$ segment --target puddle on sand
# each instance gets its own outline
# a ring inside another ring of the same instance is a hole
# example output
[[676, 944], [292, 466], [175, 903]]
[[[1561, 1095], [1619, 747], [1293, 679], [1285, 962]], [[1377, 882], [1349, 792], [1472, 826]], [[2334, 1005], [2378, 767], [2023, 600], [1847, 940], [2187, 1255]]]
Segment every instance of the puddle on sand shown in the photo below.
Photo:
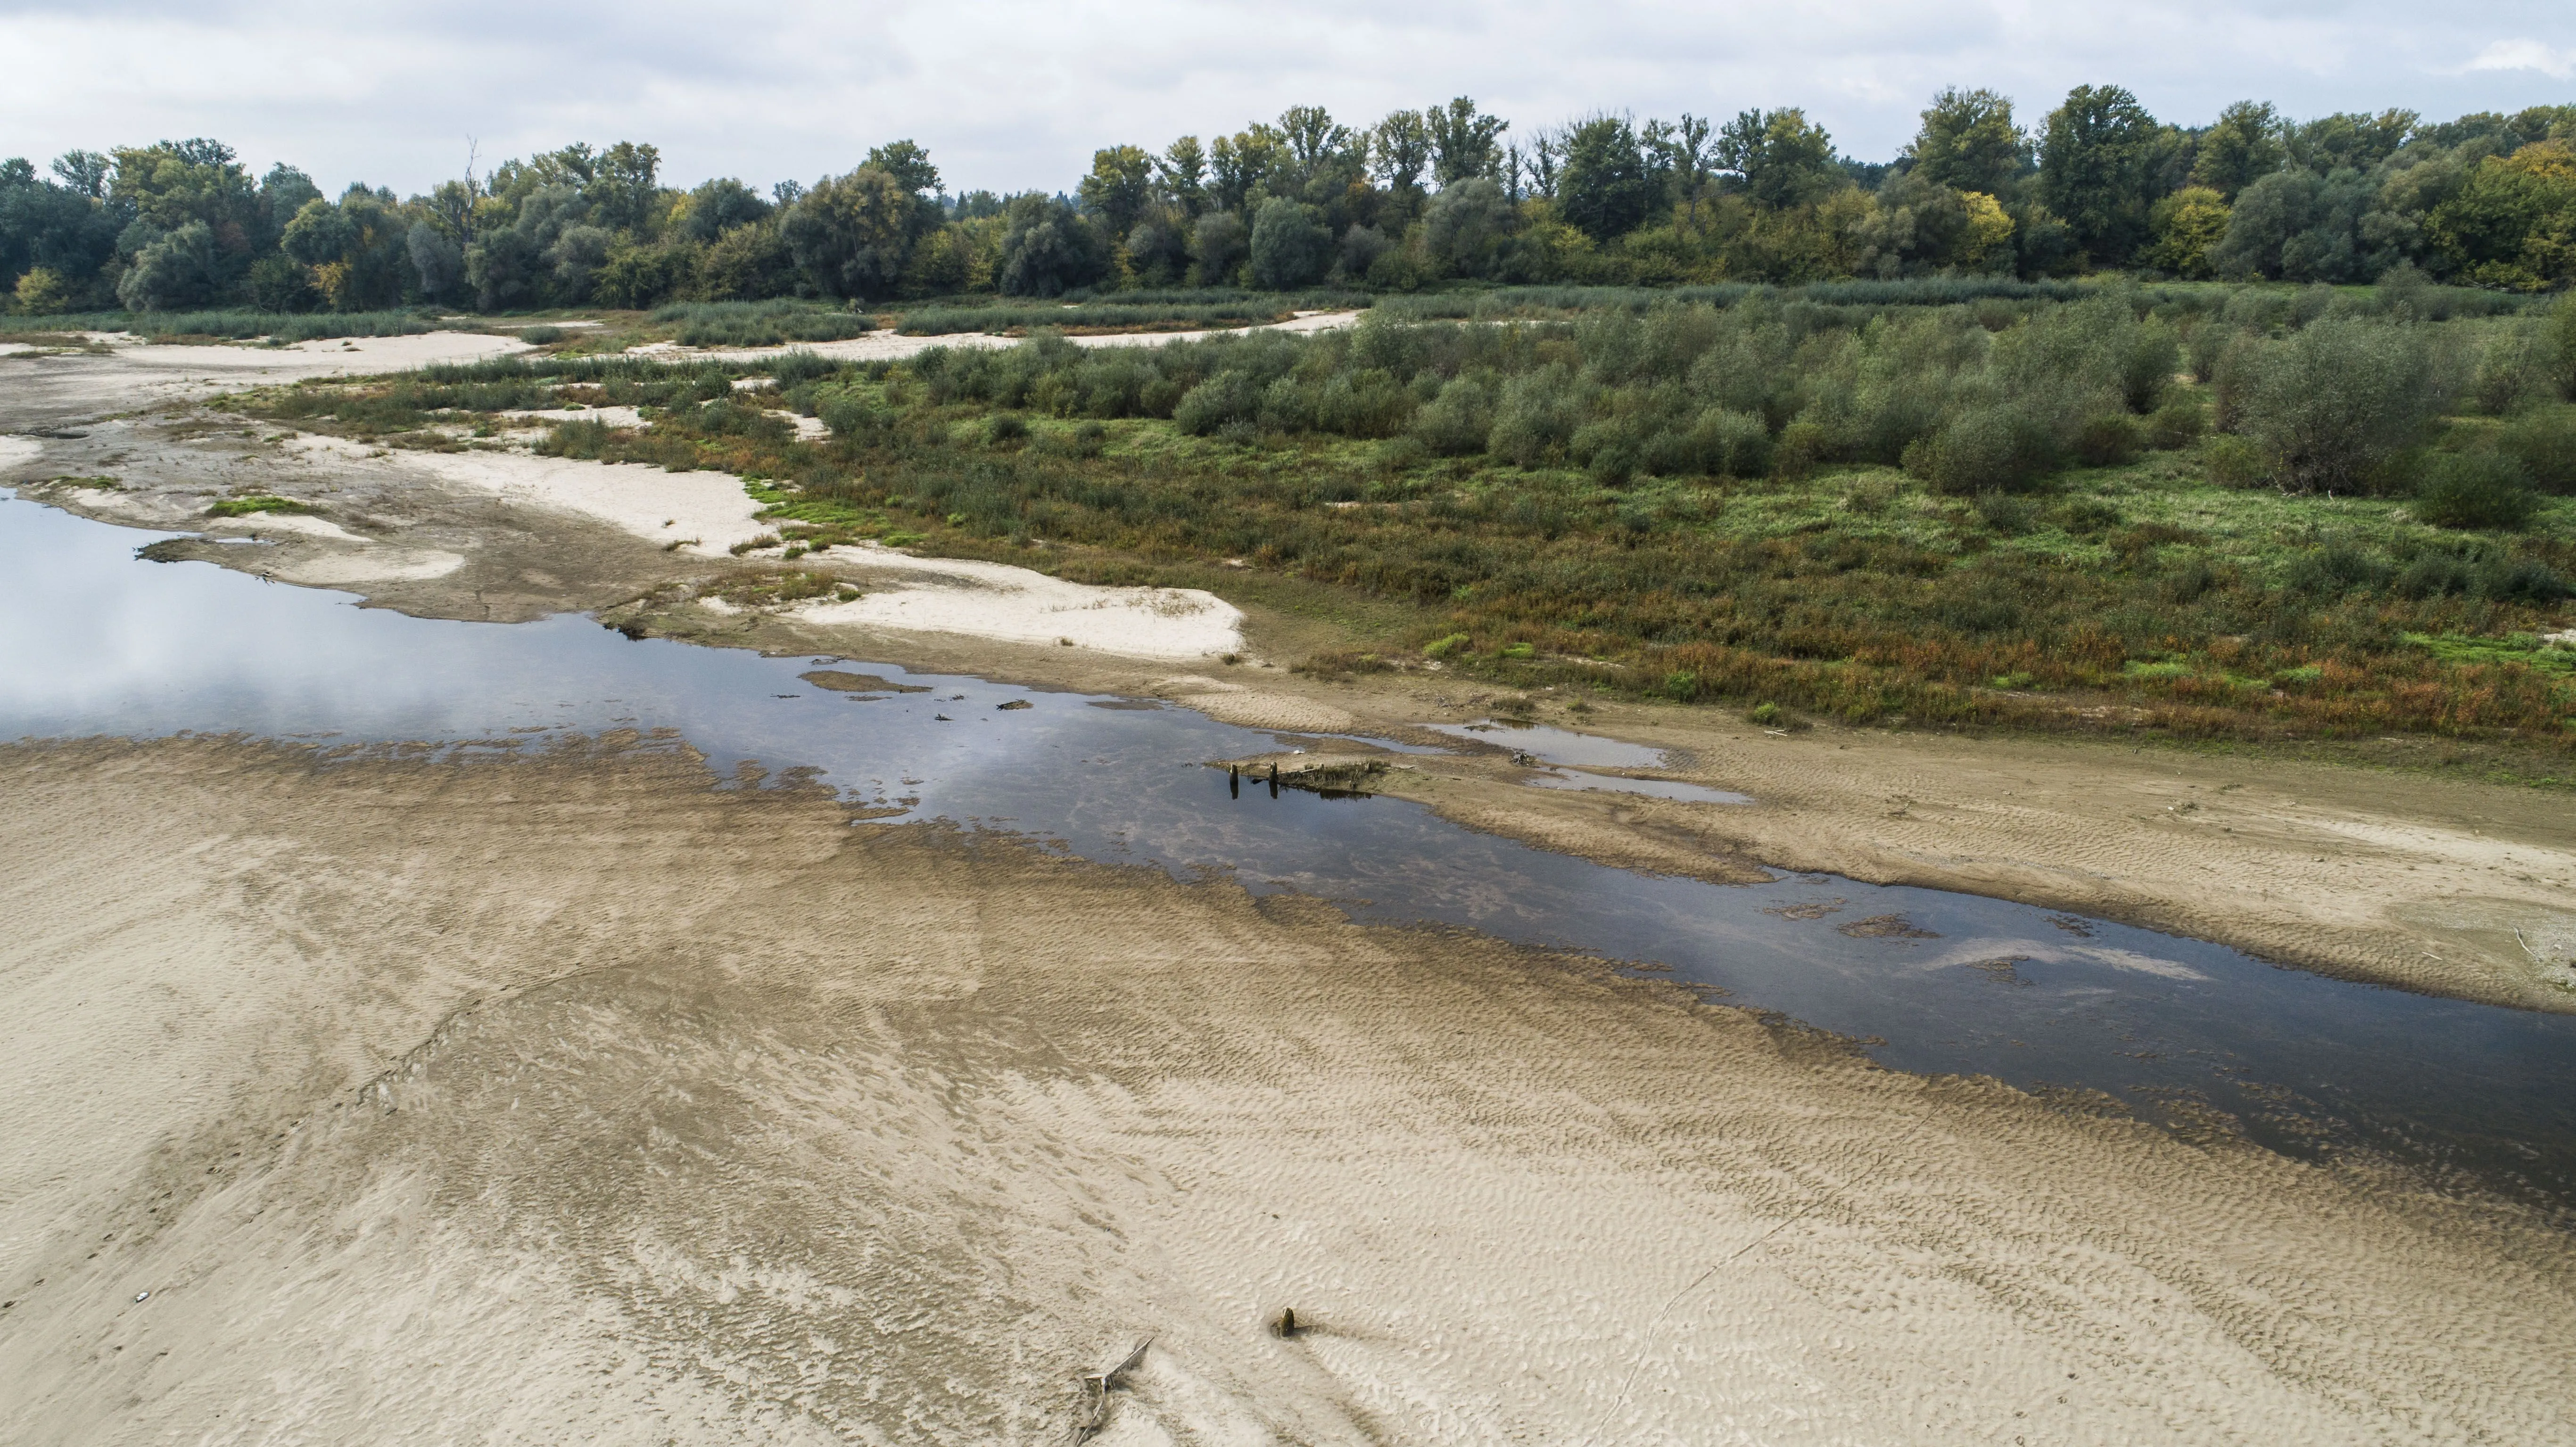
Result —
[[1425, 724], [1429, 730], [1522, 752], [1543, 763], [1581, 768], [1664, 768], [1667, 759], [1663, 750], [1619, 740], [1530, 723], [1487, 719], [1465, 724]]
[[[1889, 1067], [2105, 1090], [2152, 1114], [2177, 1095], [2238, 1115], [2253, 1138], [2300, 1155], [2357, 1144], [2567, 1202], [2576, 1194], [2576, 1020], [2403, 994], [2275, 968], [2216, 945], [1969, 896], [1803, 875], [1741, 888], [1629, 873], [1460, 828], [1401, 798], [1357, 808], [1296, 790], [1229, 789], [1205, 761], [1276, 750], [1279, 738], [1182, 709], [1099, 708], [1122, 700], [1035, 691], [859, 660], [784, 658], [621, 636], [577, 615], [512, 626], [423, 620], [201, 564], [139, 562], [134, 548], [154, 536], [0, 500], [0, 738], [201, 731], [446, 744], [466, 753], [555, 732], [671, 728], [708, 756], [719, 779], [747, 760], [774, 770], [813, 768], [857, 802], [1050, 840], [1086, 858], [1157, 865], [1183, 877], [1224, 870], [1257, 892], [1291, 890], [1336, 901], [1363, 921], [1465, 925], [1507, 939], [1665, 967], [1678, 979], [1858, 1040]], [[1537, 727], [1496, 734], [1572, 766], [1653, 766], [1657, 750]], [[923, 693], [834, 693], [799, 678], [829, 664]]]
[[1565, 773], [1543, 773], [1526, 780], [1530, 786], [1552, 789], [1619, 792], [1674, 800], [1732, 805], [1752, 804], [1756, 801], [1748, 795], [1675, 780], [1643, 779], [1570, 771]]

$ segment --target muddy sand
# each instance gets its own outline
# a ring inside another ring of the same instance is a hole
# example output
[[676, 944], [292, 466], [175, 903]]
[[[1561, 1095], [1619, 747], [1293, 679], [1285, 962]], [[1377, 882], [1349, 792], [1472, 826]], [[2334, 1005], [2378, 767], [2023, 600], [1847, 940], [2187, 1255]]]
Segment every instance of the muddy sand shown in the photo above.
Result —
[[2390, 1179], [2052, 1106], [1992, 1084], [1901, 1076], [1674, 988], [1456, 935], [1360, 929], [1323, 906], [1071, 861], [927, 827], [857, 828], [819, 791], [719, 791], [685, 754], [611, 749], [469, 763], [339, 760], [250, 744], [185, 740], [1, 747], [0, 1109], [15, 1124], [0, 1178], [0, 1437], [10, 1441], [1065, 1442], [1089, 1408], [1077, 1378], [1153, 1344], [1109, 1396], [1103, 1442], [2576, 1441], [2576, 1256], [2563, 1233]]

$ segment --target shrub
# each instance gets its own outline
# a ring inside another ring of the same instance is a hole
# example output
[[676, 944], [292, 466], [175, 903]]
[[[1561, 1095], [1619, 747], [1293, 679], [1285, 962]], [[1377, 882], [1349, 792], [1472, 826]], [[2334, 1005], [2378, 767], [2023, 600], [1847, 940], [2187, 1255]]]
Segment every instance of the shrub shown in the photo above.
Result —
[[1191, 435], [1213, 435], [1230, 423], [1248, 423], [1257, 413], [1261, 404], [1260, 390], [1251, 375], [1240, 370], [1223, 371], [1184, 394], [1173, 413], [1178, 430]]
[[1758, 417], [1714, 407], [1703, 410], [1686, 430], [1666, 430], [1646, 440], [1638, 455], [1644, 470], [1663, 476], [1706, 475], [1746, 478], [1763, 476], [1771, 470], [1773, 450], [1769, 433]]
[[2352, 546], [2338, 543], [2302, 553], [2291, 565], [2284, 581], [2292, 592], [2322, 598], [2337, 598], [2352, 592], [2380, 586], [2389, 580], [2389, 569], [2381, 560]]
[[2528, 522], [2536, 505], [2519, 462], [2499, 453], [2440, 453], [2427, 461], [2413, 509], [2418, 519], [2430, 525], [2466, 529], [2518, 529]]
[[831, 375], [838, 369], [838, 364], [809, 350], [797, 349], [779, 358], [771, 367], [772, 377], [780, 388], [789, 388]]
[[2202, 436], [2206, 423], [2206, 415], [2200, 404], [2192, 398], [2182, 397], [2168, 402], [2148, 420], [2146, 436], [2148, 445], [2159, 450], [2178, 450], [2188, 447]]
[[2034, 516], [2034, 510], [2026, 499], [1999, 491], [1978, 494], [1973, 507], [1982, 521], [1997, 533], [2010, 536], [2028, 531]]
[[1581, 410], [1575, 374], [1561, 362], [1511, 379], [1504, 387], [1489, 444], [1491, 451], [1520, 466], [1529, 467], [1554, 458], [1571, 439], [1579, 423]]
[[2422, 432], [2434, 404], [2433, 380], [2425, 343], [2414, 326], [2356, 318], [2325, 318], [2303, 328], [2285, 341], [2268, 344], [2253, 364], [2240, 431], [2263, 451], [2276, 480], [2293, 491], [2356, 490], [2379, 480], [2379, 472]]
[[2104, 467], [2125, 465], [2135, 460], [2145, 446], [2146, 430], [2135, 418], [2121, 414], [2099, 414], [2085, 420], [2078, 428], [2072, 447], [2076, 457], [2087, 466]]
[[1967, 408], [1936, 434], [1906, 448], [1905, 467], [1935, 491], [1951, 495], [2025, 491], [2035, 486], [2058, 465], [2056, 443], [2043, 421], [2011, 406], [1987, 405]]
[[2531, 410], [2506, 425], [2499, 439], [2499, 448], [2521, 465], [2532, 487], [2556, 495], [2576, 494], [2576, 407], [2550, 407]]
[[822, 342], [858, 337], [874, 327], [868, 316], [845, 310], [827, 310], [808, 302], [779, 298], [772, 300], [683, 303], [661, 306], [649, 314], [652, 322], [676, 325], [676, 339], [686, 346], [731, 347], [773, 346], [791, 342]]
[[997, 413], [989, 419], [986, 430], [988, 444], [1000, 445], [1024, 441], [1028, 434], [1027, 422], [1021, 415], [1014, 413]]
[[1249, 270], [1255, 285], [1276, 291], [1309, 286], [1322, 279], [1333, 259], [1333, 241], [1316, 208], [1276, 196], [1264, 202], [1255, 215], [1249, 243]]
[[1807, 477], [1822, 458], [1828, 438], [1822, 426], [1813, 421], [1801, 420], [1792, 423], [1782, 431], [1772, 451], [1772, 470], [1774, 475], [1784, 480], [1797, 480]]
[[1457, 456], [1485, 451], [1493, 427], [1494, 401], [1492, 389], [1475, 376], [1461, 376], [1446, 383], [1432, 401], [1416, 412], [1411, 431], [1425, 449], [1436, 455]]
[[823, 401], [815, 413], [836, 438], [851, 439], [871, 438], [887, 430], [890, 420], [876, 408], [861, 398], [840, 396]]
[[532, 346], [548, 345], [560, 341], [565, 334], [562, 328], [550, 325], [539, 325], [523, 329], [518, 335], [519, 340]]
[[2270, 481], [2270, 467], [2260, 448], [2243, 438], [2229, 435], [2220, 435], [2209, 440], [2203, 457], [2204, 469], [2210, 481], [2224, 487], [2247, 488], [2265, 485]]

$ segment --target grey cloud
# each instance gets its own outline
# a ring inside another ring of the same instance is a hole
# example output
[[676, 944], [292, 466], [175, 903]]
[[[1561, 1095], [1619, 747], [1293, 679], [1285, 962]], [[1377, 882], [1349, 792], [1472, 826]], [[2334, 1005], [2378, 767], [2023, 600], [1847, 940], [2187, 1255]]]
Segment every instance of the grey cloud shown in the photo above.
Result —
[[2503, 0], [2466, 15], [2380, 0], [2058, 6], [1894, 0], [1719, 7], [1622, 0], [1491, 5], [1332, 0], [1291, 7], [1167, 0], [852, 5], [790, 0], [748, 11], [654, 0], [535, 7], [482, 0], [374, 5], [97, 0], [79, 5], [0, 0], [0, 50], [21, 58], [0, 101], [0, 154], [35, 154], [193, 134], [224, 136], [255, 160], [292, 159], [333, 189], [355, 178], [416, 191], [459, 169], [470, 133], [488, 160], [581, 139], [656, 141], [675, 180], [736, 173], [758, 182], [845, 169], [871, 144], [906, 134], [928, 146], [953, 186], [1067, 188], [1098, 146], [1228, 131], [1297, 102], [1321, 103], [1354, 122], [1466, 92], [1527, 131], [1593, 109], [1725, 116], [1748, 106], [1804, 105], [1855, 155], [1892, 155], [1931, 91], [1951, 83], [2004, 89], [2034, 120], [2074, 83], [2126, 83], [2159, 115], [2199, 122], [2238, 97], [2272, 98], [2293, 114], [2402, 105], [2441, 115], [2567, 99], [2550, 66], [2500, 67], [2492, 57], [2576, 55], [2576, 24], [2564, 5]]

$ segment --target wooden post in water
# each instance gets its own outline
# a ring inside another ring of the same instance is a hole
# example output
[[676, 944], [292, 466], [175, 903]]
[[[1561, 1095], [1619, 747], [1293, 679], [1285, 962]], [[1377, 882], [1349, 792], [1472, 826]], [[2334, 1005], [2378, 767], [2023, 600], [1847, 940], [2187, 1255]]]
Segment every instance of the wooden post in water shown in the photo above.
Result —
[[1240, 774], [1239, 765], [1229, 764], [1229, 798], [1239, 798], [1240, 788]]

